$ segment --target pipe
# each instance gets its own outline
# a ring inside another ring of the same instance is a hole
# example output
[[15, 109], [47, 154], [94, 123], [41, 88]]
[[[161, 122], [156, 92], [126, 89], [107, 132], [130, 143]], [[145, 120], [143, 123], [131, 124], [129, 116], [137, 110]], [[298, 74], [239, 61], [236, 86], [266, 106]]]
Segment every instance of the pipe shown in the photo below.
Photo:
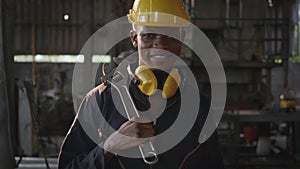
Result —
[[241, 28], [242, 27], [242, 23], [241, 18], [243, 18], [243, 0], [239, 0], [239, 14], [238, 19], [239, 17], [238, 23], [238, 27]]
[[195, 10], [196, 4], [196, 0], [191, 0], [191, 18], [193, 19], [195, 16]]
[[189, 14], [190, 12], [190, 0], [185, 0], [185, 7], [188, 12]]
[[225, 13], [226, 17], [225, 15], [226, 20], [225, 21], [227, 27], [229, 24], [230, 10], [230, 0], [226, 0], [226, 15]]

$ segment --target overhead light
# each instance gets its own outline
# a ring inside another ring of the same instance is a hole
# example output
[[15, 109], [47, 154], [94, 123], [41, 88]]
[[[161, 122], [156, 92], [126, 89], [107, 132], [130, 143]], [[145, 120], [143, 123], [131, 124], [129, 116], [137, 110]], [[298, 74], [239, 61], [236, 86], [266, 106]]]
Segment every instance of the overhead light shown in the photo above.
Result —
[[[34, 55], [34, 57], [31, 55], [15, 55], [14, 58], [14, 62], [26, 63], [30, 62], [43, 63], [84, 63], [84, 55], [46, 55], [36, 54], [38, 55]], [[92, 63], [110, 63], [112, 59], [113, 58], [109, 55], [93, 55], [92, 58]]]
[[67, 14], [65, 14], [63, 18], [64, 18], [65, 21], [69, 20], [69, 15]]
[[111, 56], [109, 55], [93, 55], [92, 58], [92, 63], [110, 63], [111, 61]]
[[36, 54], [38, 55], [34, 55], [34, 57], [31, 55], [15, 55], [14, 58], [14, 62], [19, 62], [24, 63], [28, 62], [45, 63], [84, 63], [84, 55], [46, 55]]
[[268, 5], [269, 7], [273, 7], [274, 3], [273, 5], [273, 0], [268, 0]]

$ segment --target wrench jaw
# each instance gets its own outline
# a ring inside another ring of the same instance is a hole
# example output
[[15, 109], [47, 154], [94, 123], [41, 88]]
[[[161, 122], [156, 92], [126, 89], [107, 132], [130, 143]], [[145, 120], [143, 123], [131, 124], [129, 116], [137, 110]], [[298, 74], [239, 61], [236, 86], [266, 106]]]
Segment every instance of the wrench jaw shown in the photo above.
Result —
[[157, 163], [159, 159], [158, 155], [157, 155], [153, 145], [152, 142], [149, 142], [149, 144], [143, 144], [139, 146], [139, 149], [142, 155], [144, 162], [149, 165], [153, 165]]

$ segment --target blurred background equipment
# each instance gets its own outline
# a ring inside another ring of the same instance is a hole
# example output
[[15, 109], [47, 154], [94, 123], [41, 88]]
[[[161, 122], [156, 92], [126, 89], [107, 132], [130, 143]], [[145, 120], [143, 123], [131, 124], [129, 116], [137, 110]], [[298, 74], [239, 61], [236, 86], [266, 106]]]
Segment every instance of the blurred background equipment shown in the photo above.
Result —
[[280, 109], [283, 110], [287, 111], [287, 112], [291, 111], [295, 112], [296, 110], [296, 104], [297, 106], [295, 92], [290, 88], [286, 89], [280, 96]]

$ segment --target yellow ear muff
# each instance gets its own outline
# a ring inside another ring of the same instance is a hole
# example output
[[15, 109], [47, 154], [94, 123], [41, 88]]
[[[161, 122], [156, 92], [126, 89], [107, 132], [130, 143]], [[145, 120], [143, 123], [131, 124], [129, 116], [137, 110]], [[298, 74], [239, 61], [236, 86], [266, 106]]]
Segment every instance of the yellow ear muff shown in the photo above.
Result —
[[154, 74], [149, 67], [145, 66], [146, 65], [141, 65], [136, 69], [135, 74], [138, 80], [139, 80], [139, 84], [138, 86], [141, 91], [146, 95], [149, 96], [155, 93], [156, 89], [157, 89], [158, 83], [156, 78]]
[[165, 82], [162, 93], [163, 97], [167, 99], [171, 97], [175, 94], [178, 89], [179, 86], [181, 82], [181, 78], [179, 73], [178, 70], [179, 69], [173, 69], [170, 73]]
[[[144, 65], [141, 65], [136, 69], [135, 74], [137, 78], [139, 81], [139, 83], [138, 87], [142, 93], [148, 96], [152, 95], [155, 93], [158, 86], [158, 82], [155, 75], [149, 67]], [[181, 79], [178, 69], [173, 69], [169, 74], [164, 84], [162, 95], [165, 99], [167, 99], [173, 96], [176, 92], [181, 82]]]

